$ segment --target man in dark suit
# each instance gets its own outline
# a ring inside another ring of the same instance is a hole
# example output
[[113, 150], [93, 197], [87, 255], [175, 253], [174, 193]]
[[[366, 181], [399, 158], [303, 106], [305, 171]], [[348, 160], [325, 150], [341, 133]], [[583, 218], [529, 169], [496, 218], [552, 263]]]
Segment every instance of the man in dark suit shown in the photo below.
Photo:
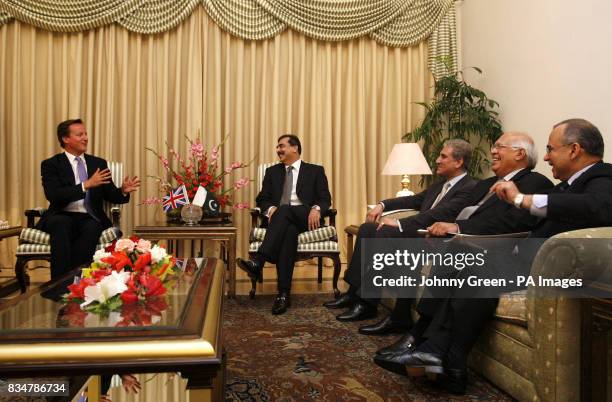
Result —
[[276, 149], [280, 162], [266, 170], [261, 190], [256, 199], [257, 205], [268, 218], [268, 227], [263, 241], [254, 259], [250, 260], [238, 259], [238, 265], [249, 274], [252, 279], [261, 280], [262, 268], [266, 261], [276, 264], [278, 283], [278, 294], [273, 303], [272, 314], [283, 314], [290, 306], [290, 290], [298, 243], [298, 235], [303, 232], [319, 228], [324, 215], [331, 206], [331, 197], [326, 176], [322, 166], [306, 163], [301, 160], [301, 143], [296, 135], [287, 134], [279, 137]]
[[[356, 321], [370, 318], [376, 315], [378, 299], [362, 299], [359, 295], [361, 284], [361, 238], [416, 237], [418, 229], [424, 229], [436, 221], [453, 219], [471, 201], [471, 193], [476, 181], [467, 175], [466, 168], [470, 162], [473, 147], [462, 139], [453, 139], [445, 143], [436, 162], [437, 166], [436, 173], [444, 179], [435, 183], [417, 195], [383, 200], [365, 216], [367, 222], [361, 225], [357, 236], [355, 249], [344, 279], [350, 286], [349, 290], [338, 299], [325, 303], [328, 308], [350, 307], [348, 311], [336, 317], [341, 321]], [[393, 313], [374, 325], [361, 326], [360, 333], [381, 335], [396, 332], [404, 332], [412, 326], [410, 315], [405, 312], [410, 309], [412, 299], [398, 299]], [[397, 220], [382, 217], [382, 211], [392, 211], [399, 209], [412, 209], [419, 210], [420, 214]]]
[[[487, 234], [491, 235], [529, 231], [537, 224], [538, 218], [523, 210], [517, 209], [496, 197], [490, 188], [496, 183], [513, 183], [524, 192], [537, 192], [550, 190], [554, 185], [544, 176], [532, 171], [537, 162], [537, 154], [533, 141], [526, 133], [505, 133], [495, 143], [491, 150], [492, 158], [492, 166], [495, 176], [481, 181], [474, 187], [472, 201], [470, 206], [461, 211], [454, 222], [436, 222], [427, 229], [431, 236], [444, 237], [458, 233], [467, 234]], [[451, 341], [463, 345], [471, 339], [467, 332], [481, 330], [475, 326], [482, 316], [489, 314], [488, 310], [482, 312], [477, 308], [471, 310], [462, 302], [466, 299], [433, 298], [422, 298], [418, 306], [419, 319], [412, 329], [395, 343], [378, 351], [374, 361], [382, 367], [398, 373], [406, 374], [406, 366], [416, 367], [420, 370], [427, 365], [432, 372], [441, 369], [443, 357]], [[450, 332], [446, 320], [448, 316], [461, 317], [461, 331]], [[424, 290], [435, 296], [436, 289]], [[446, 315], [439, 312], [446, 309], [452, 312]], [[451, 275], [459, 271], [452, 270]], [[458, 377], [463, 376], [462, 370]]]
[[64, 151], [42, 162], [41, 167], [42, 182], [45, 195], [50, 204], [48, 209], [41, 218], [37, 227], [50, 234], [51, 256], [51, 279], [59, 277], [73, 268], [91, 261], [101, 232], [111, 226], [111, 222], [103, 211], [102, 200], [114, 203], [125, 203], [129, 201], [129, 194], [139, 187], [140, 181], [137, 177], [131, 178], [125, 177], [121, 188], [117, 188], [112, 182], [111, 175], [105, 160], [85, 153], [88, 145], [88, 135], [81, 119], [63, 121], [57, 128], [57, 138]]

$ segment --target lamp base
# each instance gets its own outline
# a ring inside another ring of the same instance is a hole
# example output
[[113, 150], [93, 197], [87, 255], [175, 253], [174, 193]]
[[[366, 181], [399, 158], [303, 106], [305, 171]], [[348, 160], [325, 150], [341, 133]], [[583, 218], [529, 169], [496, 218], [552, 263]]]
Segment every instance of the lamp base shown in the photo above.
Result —
[[407, 189], [402, 189], [396, 193], [396, 197], [400, 197], [413, 196], [415, 193]]

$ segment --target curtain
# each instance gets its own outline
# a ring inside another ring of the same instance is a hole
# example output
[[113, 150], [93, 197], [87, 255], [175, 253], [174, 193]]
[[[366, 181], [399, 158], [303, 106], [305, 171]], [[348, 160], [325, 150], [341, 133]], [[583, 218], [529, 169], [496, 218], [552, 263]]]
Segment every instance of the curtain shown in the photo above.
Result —
[[[255, 158], [255, 163], [232, 178], [255, 178], [257, 164], [276, 161], [274, 148], [279, 135], [290, 132], [302, 138], [304, 161], [324, 165], [330, 184], [342, 248], [345, 240], [342, 228], [363, 221], [366, 205], [397, 192], [400, 178], [379, 175], [392, 146], [424, 116], [423, 108], [413, 103], [430, 99], [433, 80], [427, 68], [427, 43], [405, 48], [389, 48], [365, 37], [342, 42], [321, 42], [290, 30], [260, 42], [239, 39], [222, 30], [200, 6], [175, 29], [154, 35], [141, 35], [114, 24], [75, 33], [49, 32], [15, 20], [0, 27], [0, 209], [0, 218], [25, 226], [24, 209], [47, 206], [40, 180], [40, 162], [60, 151], [55, 132], [58, 121], [81, 116], [89, 132], [89, 153], [124, 164], [124, 172], [142, 177], [143, 185], [122, 212], [122, 230], [129, 235], [134, 226], [162, 218], [160, 207], [137, 205], [144, 198], [159, 195], [156, 182], [146, 177], [164, 173], [154, 154], [144, 151], [147, 146], [166, 153], [166, 144], [184, 154], [188, 150], [185, 137], [194, 138], [200, 133], [208, 149], [230, 134], [221, 154], [223, 165]], [[246, 255], [250, 217], [247, 210], [233, 213], [239, 231], [238, 256]], [[1, 266], [13, 265], [16, 240], [0, 242]], [[236, 201], [253, 203], [258, 190], [253, 183], [237, 193]]]

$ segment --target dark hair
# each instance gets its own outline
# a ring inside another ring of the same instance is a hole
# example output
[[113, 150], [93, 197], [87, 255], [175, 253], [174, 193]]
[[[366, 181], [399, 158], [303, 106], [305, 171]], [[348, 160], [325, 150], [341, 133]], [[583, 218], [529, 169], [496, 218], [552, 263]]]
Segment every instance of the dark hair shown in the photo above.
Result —
[[578, 143], [588, 154], [603, 158], [604, 152], [604, 143], [603, 138], [598, 128], [588, 121], [584, 119], [575, 118], [577, 119], [567, 119], [555, 125], [554, 128], [559, 127], [557, 126], [566, 125], [563, 134], [563, 139], [566, 144]]
[[64, 142], [63, 142], [62, 138], [70, 136], [69, 135], [69, 130], [71, 125], [76, 124], [83, 124], [82, 120], [79, 118], [77, 119], [72, 119], [66, 120], [58, 124], [57, 129], [57, 137], [61, 147], [64, 148], [65, 146]]
[[299, 139], [296, 135], [290, 134], [284, 134], [278, 138], [277, 142], [279, 142], [284, 138], [288, 138], [288, 143], [292, 146], [297, 146], [298, 150], [298, 154], [302, 155], [301, 154], [301, 143]]
[[462, 159], [463, 161], [462, 169], [467, 171], [469, 167], [471, 162], [471, 158], [473, 150], [471, 145], [466, 141], [462, 139], [451, 139], [444, 142], [443, 147], [448, 147], [452, 148], [452, 156], [454, 160], [458, 160]]

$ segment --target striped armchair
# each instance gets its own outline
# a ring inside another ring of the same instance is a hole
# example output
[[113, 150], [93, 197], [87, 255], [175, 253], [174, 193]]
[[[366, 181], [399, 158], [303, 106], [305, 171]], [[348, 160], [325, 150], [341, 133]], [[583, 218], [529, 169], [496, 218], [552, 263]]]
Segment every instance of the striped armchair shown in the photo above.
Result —
[[[31, 261], [50, 261], [51, 254], [50, 235], [40, 230], [34, 228], [37, 219], [41, 217], [46, 210], [42, 208], [37, 208], [24, 211], [27, 219], [27, 227], [23, 229], [19, 237], [19, 244], [16, 253], [17, 259], [15, 267], [15, 275], [20, 287], [22, 293], [25, 292], [29, 283], [29, 277], [26, 272], [26, 264]], [[120, 228], [120, 206], [106, 202], [104, 208], [107, 215], [111, 217], [112, 224], [113, 226], [103, 231], [98, 242], [97, 249], [104, 248], [121, 235]], [[111, 172], [113, 181], [117, 186], [121, 186], [123, 178], [123, 164], [118, 162], [109, 162], [108, 166]]]
[[[313, 258], [318, 258], [318, 274], [317, 279], [318, 283], [322, 283], [322, 258], [330, 258], [333, 262], [334, 266], [333, 279], [332, 283], [335, 296], [339, 296], [338, 283], [341, 268], [340, 255], [338, 244], [338, 239], [335, 224], [336, 210], [331, 208], [325, 213], [324, 218], [328, 221], [328, 225], [319, 228], [315, 230], [302, 233], [298, 236], [298, 244], [297, 261], [301, 261]], [[265, 236], [267, 222], [267, 218], [257, 207], [251, 210], [251, 228], [249, 243], [249, 254], [252, 259], [260, 246]], [[265, 170], [273, 164], [270, 163], [266, 164], [262, 164], [258, 166], [258, 188], [261, 188], [265, 172]], [[254, 298], [256, 290], [256, 281], [251, 280], [252, 287], [249, 293], [250, 298]]]

